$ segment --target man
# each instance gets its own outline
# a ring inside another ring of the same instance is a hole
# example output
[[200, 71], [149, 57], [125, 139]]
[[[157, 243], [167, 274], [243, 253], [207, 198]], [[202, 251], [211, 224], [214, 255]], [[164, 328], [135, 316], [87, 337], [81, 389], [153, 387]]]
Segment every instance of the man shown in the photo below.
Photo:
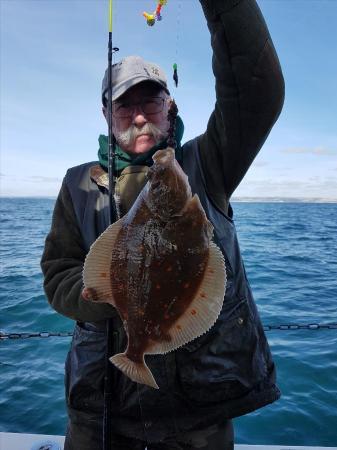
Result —
[[[227, 285], [223, 308], [220, 317], [210, 331], [179, 349], [166, 355], [148, 355], [147, 362], [159, 385], [159, 391], [133, 382], [114, 368], [112, 417], [113, 439], [112, 448], [160, 450], [188, 449], [227, 450], [233, 448], [232, 418], [251, 412], [278, 399], [280, 394], [275, 382], [275, 368], [246, 276], [237, 241], [229, 200], [260, 149], [282, 108], [284, 92], [283, 78], [276, 53], [261, 13], [254, 0], [200, 0], [211, 35], [213, 51], [213, 69], [216, 81], [216, 105], [208, 123], [206, 132], [181, 146], [183, 123], [178, 117], [176, 137], [177, 143], [176, 158], [188, 176], [192, 191], [198, 195], [209, 219], [214, 227], [214, 239], [223, 252], [226, 261]], [[55, 206], [51, 230], [46, 240], [42, 263], [47, 297], [55, 310], [77, 321], [71, 348], [66, 363], [66, 391], [69, 419], [65, 450], [102, 450], [103, 395], [106, 345], [106, 319], [113, 319], [114, 353], [125, 351], [126, 339], [120, 319], [111, 305], [89, 302], [90, 292], [83, 290], [82, 277], [83, 262], [90, 246], [109, 224], [107, 180], [107, 139], [100, 136], [99, 161], [72, 168], [67, 173]], [[170, 100], [165, 76], [160, 68], [137, 57], [127, 57], [113, 67], [113, 131], [117, 141], [118, 158], [116, 193], [121, 214], [126, 214], [146, 181], [146, 174], [156, 148], [166, 148], [167, 116]], [[107, 77], [103, 81], [103, 111], [106, 116]]]

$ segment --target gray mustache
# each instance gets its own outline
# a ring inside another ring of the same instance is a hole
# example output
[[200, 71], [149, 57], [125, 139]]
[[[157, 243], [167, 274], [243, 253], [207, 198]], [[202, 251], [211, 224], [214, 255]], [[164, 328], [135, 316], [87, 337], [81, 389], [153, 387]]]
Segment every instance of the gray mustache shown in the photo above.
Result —
[[119, 142], [124, 145], [129, 145], [133, 143], [137, 137], [144, 134], [148, 134], [152, 135], [155, 141], [158, 142], [165, 136], [163, 132], [159, 128], [152, 124], [147, 123], [140, 129], [134, 125], [132, 125], [125, 131], [120, 133], [118, 137]]

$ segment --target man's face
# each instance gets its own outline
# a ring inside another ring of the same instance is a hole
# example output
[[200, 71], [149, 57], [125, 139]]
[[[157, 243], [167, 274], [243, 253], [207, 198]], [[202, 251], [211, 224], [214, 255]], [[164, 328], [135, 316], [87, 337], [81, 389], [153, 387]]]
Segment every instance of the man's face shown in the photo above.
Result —
[[[150, 82], [143, 82], [131, 88], [113, 103], [112, 111], [113, 115], [112, 120], [112, 131], [120, 147], [126, 152], [130, 154], [143, 154], [166, 137], [169, 126], [167, 116], [170, 102], [170, 98], [167, 93], [155, 84]], [[103, 112], [107, 120], [108, 112], [107, 108], [103, 108]]]

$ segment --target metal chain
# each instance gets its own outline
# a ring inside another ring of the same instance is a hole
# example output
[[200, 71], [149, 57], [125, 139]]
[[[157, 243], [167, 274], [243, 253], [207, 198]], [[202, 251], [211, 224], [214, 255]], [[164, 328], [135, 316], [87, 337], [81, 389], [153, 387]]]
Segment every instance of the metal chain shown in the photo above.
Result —
[[311, 330], [326, 329], [337, 329], [337, 323], [327, 324], [318, 324], [315, 323], [311, 324], [307, 324], [301, 325], [297, 324], [279, 325], [267, 325], [263, 326], [264, 330], [264, 331], [281, 330], [294, 330], [307, 329]]
[[0, 331], [0, 342], [1, 340], [14, 339], [25, 339], [35, 337], [41, 338], [56, 337], [69, 337], [73, 336], [73, 332], [49, 332], [27, 333], [5, 333]]
[[[311, 324], [295, 324], [273, 325], [264, 325], [263, 327], [264, 331], [268, 331], [279, 330], [283, 331], [286, 330], [290, 330], [290, 331], [307, 329], [308, 330], [329, 329], [333, 329], [337, 330], [337, 323], [325, 324], [318, 324], [315, 323]], [[24, 339], [36, 337], [38, 338], [59, 337], [69, 337], [73, 336], [73, 332], [50, 332], [28, 333], [6, 333], [0, 331], [0, 340], [14, 339]]]

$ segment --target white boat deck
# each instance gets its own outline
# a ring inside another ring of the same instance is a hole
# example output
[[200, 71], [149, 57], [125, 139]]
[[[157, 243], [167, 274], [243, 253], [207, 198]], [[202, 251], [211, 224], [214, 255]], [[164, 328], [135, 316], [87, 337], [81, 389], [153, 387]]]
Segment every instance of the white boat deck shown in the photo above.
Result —
[[[43, 449], [44, 450], [53, 449], [52, 445], [48, 448], [47, 444], [51, 442], [59, 444], [61, 450], [63, 449], [64, 440], [64, 436], [30, 434], [16, 433], [10, 433], [0, 432], [0, 450], [32, 450], [33, 446], [35, 450]], [[265, 445], [245, 445], [235, 444], [235, 450], [337, 450], [337, 447], [292, 446], [272, 445], [271, 446]]]

